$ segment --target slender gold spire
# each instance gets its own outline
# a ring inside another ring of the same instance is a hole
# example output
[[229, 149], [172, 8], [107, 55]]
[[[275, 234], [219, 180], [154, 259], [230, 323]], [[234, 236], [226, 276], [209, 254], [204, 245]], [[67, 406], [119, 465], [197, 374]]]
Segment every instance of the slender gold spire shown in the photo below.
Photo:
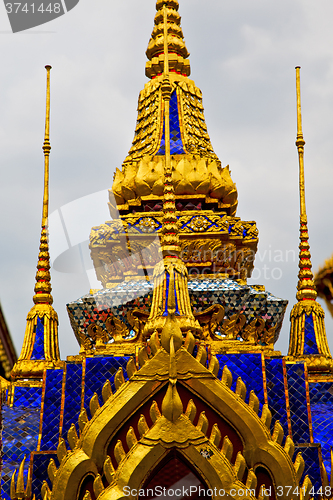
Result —
[[299, 65], [296, 69], [296, 81], [297, 103], [297, 134], [296, 145], [298, 150], [299, 164], [299, 181], [300, 203], [300, 229], [299, 276], [298, 274], [299, 279], [297, 287], [298, 291], [296, 296], [299, 301], [307, 299], [311, 300], [315, 300], [317, 296], [315, 288], [312, 270], [311, 255], [309, 250], [310, 246], [308, 242], [309, 237], [308, 233], [305, 195], [304, 164], [304, 148], [305, 142], [303, 137], [302, 124], [301, 102], [300, 85], [300, 69]]
[[49, 139], [50, 119], [50, 74], [51, 66], [47, 65], [46, 67], [47, 73], [46, 107], [45, 131], [43, 147], [42, 148], [44, 152], [44, 189], [42, 215], [42, 227], [38, 260], [37, 269], [35, 290], [35, 294], [33, 298], [35, 304], [40, 303], [53, 304], [53, 299], [51, 293], [51, 286], [50, 282], [51, 278], [49, 270], [50, 268], [50, 262], [48, 242], [48, 218], [49, 196], [49, 157], [51, 148]]
[[164, 213], [162, 225], [162, 251], [164, 257], [178, 257], [180, 252], [178, 223], [176, 215], [175, 197], [174, 186], [172, 180], [172, 174], [170, 150], [170, 102], [172, 91], [172, 87], [169, 76], [169, 62], [168, 41], [167, 7], [164, 3], [163, 9], [164, 19], [164, 74], [162, 86], [162, 95], [164, 103], [165, 137], [165, 158], [164, 181], [164, 192], [163, 211]]
[[324, 311], [320, 305], [316, 300], [317, 294], [314, 283], [312, 269], [308, 230], [305, 197], [304, 152], [304, 148], [305, 142], [303, 136], [302, 123], [300, 84], [300, 67], [296, 67], [297, 118], [297, 132], [296, 145], [298, 150], [299, 164], [300, 221], [299, 269], [297, 291], [296, 297], [298, 302], [294, 305], [290, 316], [291, 324], [289, 349], [288, 356], [295, 361], [306, 361], [309, 371], [319, 376], [318, 374], [330, 371], [332, 366], [332, 359], [327, 341], [324, 319]]
[[[186, 47], [181, 26], [181, 18], [178, 12], [179, 5], [177, 0], [157, 0], [156, 5], [157, 12], [155, 18], [155, 25], [147, 48], [146, 55], [149, 60], [146, 65], [146, 76], [149, 78], [155, 78], [164, 72], [164, 63], [165, 45], [167, 45], [169, 52], [173, 54], [169, 59], [169, 67], [172, 72], [186, 77], [190, 75], [190, 70], [189, 53]], [[165, 34], [164, 27], [164, 18], [166, 14], [168, 25], [168, 30]]]
[[46, 66], [47, 75], [45, 132], [43, 145], [44, 157], [44, 186], [42, 215], [41, 234], [36, 276], [35, 293], [33, 297], [34, 305], [27, 317], [27, 322], [24, 340], [22, 350], [17, 362], [14, 366], [11, 375], [13, 379], [30, 379], [41, 378], [45, 368], [53, 368], [61, 366], [60, 355], [58, 341], [58, 317], [56, 311], [52, 308], [53, 299], [51, 293], [50, 259], [48, 241], [48, 218], [49, 196], [49, 156], [51, 148], [49, 135], [50, 123], [50, 74], [51, 66]]
[[168, 25], [167, 8], [165, 3], [163, 7], [164, 23], [164, 67], [162, 87], [162, 94], [164, 105], [165, 152], [164, 175], [164, 189], [161, 245], [162, 249], [163, 261], [155, 266], [154, 273], [154, 291], [152, 307], [145, 328], [145, 335], [149, 336], [156, 331], [168, 330], [168, 325], [178, 321], [178, 329], [184, 331], [201, 331], [200, 326], [194, 317], [191, 306], [188, 289], [188, 274], [185, 264], [179, 256], [180, 252], [178, 220], [176, 214], [174, 186], [172, 180], [172, 173], [170, 149], [170, 101], [173, 88], [170, 82], [169, 73], [168, 32]]

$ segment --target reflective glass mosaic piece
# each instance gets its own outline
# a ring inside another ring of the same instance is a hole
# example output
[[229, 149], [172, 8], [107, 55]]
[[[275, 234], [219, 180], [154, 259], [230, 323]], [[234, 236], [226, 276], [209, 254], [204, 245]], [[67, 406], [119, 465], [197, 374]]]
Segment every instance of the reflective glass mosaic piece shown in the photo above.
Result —
[[59, 429], [61, 405], [62, 390], [63, 370], [56, 369], [58, 370], [47, 370], [44, 401], [44, 412], [42, 416], [43, 421], [42, 428], [41, 451], [52, 451], [56, 450], [59, 442]]
[[221, 379], [224, 365], [227, 365], [232, 374], [233, 378], [232, 390], [235, 390], [238, 377], [241, 377], [247, 388], [246, 402], [248, 402], [250, 391], [253, 389], [259, 399], [261, 407], [264, 402], [263, 381], [261, 354], [260, 353], [256, 354], [232, 354], [216, 355], [219, 361], [220, 367], [218, 378]]
[[[321, 486], [321, 476], [320, 469], [319, 452], [318, 445], [312, 445], [305, 447], [295, 447], [295, 457], [298, 452], [301, 452], [305, 463], [305, 467], [300, 483], [303, 482], [306, 475], [309, 475], [310, 478], [315, 491], [318, 491]], [[319, 498], [316, 494], [314, 498]]]
[[330, 452], [333, 445], [333, 382], [327, 382], [325, 383], [310, 383], [309, 385], [313, 431], [314, 439], [315, 443], [321, 443], [323, 460], [328, 474], [332, 473], [331, 468]]
[[[21, 406], [16, 406], [11, 408], [4, 404], [2, 410], [3, 428], [2, 435], [3, 453], [2, 460], [1, 483], [1, 496], [3, 500], [10, 500], [10, 487], [11, 477], [15, 469], [17, 469], [25, 456], [29, 457], [30, 453], [36, 449], [38, 439], [40, 416], [40, 408], [36, 405], [35, 407]], [[25, 470], [25, 478], [27, 477], [28, 467], [28, 461], [26, 461]], [[40, 406], [41, 399], [38, 395], [38, 390], [35, 397]]]
[[[182, 154], [186, 154], [185, 153], [181, 137], [179, 118], [178, 103], [177, 94], [175, 90], [171, 95], [170, 104], [170, 155]], [[160, 155], [165, 155], [165, 122], [163, 125], [163, 133], [160, 145], [160, 148], [157, 154]]]
[[36, 498], [40, 498], [40, 494], [42, 485], [45, 480], [48, 484], [51, 489], [52, 486], [48, 476], [47, 468], [52, 457], [55, 462], [57, 467], [59, 467], [59, 464], [57, 456], [55, 453], [33, 453], [33, 469], [32, 492], [32, 498], [35, 493]]
[[288, 426], [287, 417], [286, 400], [283, 369], [283, 360], [280, 358], [272, 358], [270, 359], [265, 359], [266, 375], [266, 382], [268, 402], [272, 415], [272, 419], [273, 425], [276, 420], [279, 420], [284, 429], [285, 436], [288, 434]]
[[65, 397], [63, 420], [62, 436], [65, 440], [68, 447], [67, 435], [69, 428], [73, 422], [76, 426], [78, 422], [78, 417], [81, 410], [82, 381], [82, 364], [67, 364], [66, 374]]
[[33, 351], [31, 357], [32, 361], [33, 360], [45, 359], [44, 344], [44, 318], [40, 318], [38, 315], [37, 319], [37, 323], [35, 327], [35, 338]]
[[101, 406], [103, 404], [102, 395], [102, 390], [104, 383], [108, 380], [110, 380], [113, 392], [116, 390], [113, 381], [115, 375], [119, 368], [123, 368], [123, 372], [126, 380], [127, 375], [126, 371], [126, 367], [129, 357], [102, 357], [98, 358], [87, 358], [86, 363], [85, 388], [84, 401], [85, 406], [88, 412], [90, 400], [96, 391]]
[[305, 315], [305, 327], [304, 336], [304, 354], [319, 354], [316, 340], [313, 319], [312, 314], [308, 315]]
[[[245, 315], [248, 323], [256, 317], [261, 317], [272, 325], [276, 325], [275, 338], [278, 338], [288, 301], [280, 299], [265, 291], [260, 292], [248, 285], [242, 286], [234, 281], [227, 279], [206, 278], [208, 279], [189, 279], [188, 286], [191, 304], [194, 312], [200, 312], [215, 304], [221, 304], [225, 309], [225, 314], [228, 318], [234, 314], [240, 312]], [[151, 305], [153, 290], [153, 283], [145, 280], [134, 280], [121, 283], [112, 289], [104, 289], [92, 295], [86, 295], [74, 302], [67, 305], [72, 327], [77, 334], [87, 334], [87, 327], [93, 323], [106, 329], [105, 321], [111, 314], [120, 319], [130, 330], [131, 327], [127, 319], [127, 312], [133, 308], [149, 312]]]
[[304, 368], [303, 362], [291, 365], [287, 364], [287, 375], [290, 410], [291, 416], [292, 436], [295, 443], [310, 443], [309, 426], [308, 413], [306, 397], [306, 392]]

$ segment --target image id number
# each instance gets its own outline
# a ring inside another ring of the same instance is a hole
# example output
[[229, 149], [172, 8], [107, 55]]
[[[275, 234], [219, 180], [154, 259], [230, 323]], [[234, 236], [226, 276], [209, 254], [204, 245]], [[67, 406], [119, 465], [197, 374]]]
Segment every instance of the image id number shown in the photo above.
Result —
[[52, 3], [46, 4], [48, 3], [36, 3], [29, 4], [31, 3], [24, 3], [15, 2], [11, 3], [6, 3], [5, 6], [8, 14], [16, 13], [20, 12], [31, 13], [53, 13], [57, 14], [61, 13], [61, 3], [56, 3], [52, 4]]

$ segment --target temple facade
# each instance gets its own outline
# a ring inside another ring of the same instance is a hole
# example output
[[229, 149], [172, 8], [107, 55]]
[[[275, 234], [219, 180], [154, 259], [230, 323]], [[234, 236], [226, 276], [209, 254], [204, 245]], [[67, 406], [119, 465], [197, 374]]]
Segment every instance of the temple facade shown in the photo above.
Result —
[[190, 77], [189, 53], [185, 44], [177, 0], [157, 0], [153, 31], [147, 47], [146, 84], [139, 94], [137, 122], [133, 142], [121, 168], [117, 169], [109, 196], [110, 220], [90, 230], [90, 252], [101, 287], [66, 305], [79, 352], [61, 361], [58, 343], [58, 319], [52, 303], [48, 234], [50, 69], [47, 65], [47, 88], [44, 151], [45, 176], [41, 235], [33, 306], [28, 315], [23, 348], [11, 372], [11, 382], [3, 385], [1, 499], [6, 500], [108, 500], [167, 497], [172, 498], [292, 499], [333, 498], [331, 447], [333, 443], [333, 364], [326, 337], [323, 309], [318, 303], [312, 270], [305, 201], [302, 121], [300, 95], [300, 69], [296, 68], [297, 94], [297, 140], [300, 180], [300, 236], [299, 271], [296, 301], [291, 313], [289, 355], [285, 356], [275, 350], [288, 302], [272, 295], [262, 285], [248, 285], [258, 245], [257, 223], [237, 216], [237, 190], [228, 166], [223, 166], [213, 150], [205, 120], [202, 93]]

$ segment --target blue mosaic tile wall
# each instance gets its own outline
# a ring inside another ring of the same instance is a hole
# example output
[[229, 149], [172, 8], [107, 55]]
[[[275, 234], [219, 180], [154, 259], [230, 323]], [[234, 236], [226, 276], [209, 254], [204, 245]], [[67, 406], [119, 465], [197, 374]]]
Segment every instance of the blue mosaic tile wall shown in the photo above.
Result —
[[95, 357], [93, 358], [87, 358], [86, 361], [85, 387], [84, 402], [85, 407], [88, 409], [90, 400], [94, 393], [97, 393], [101, 405], [103, 404], [102, 395], [102, 389], [105, 382], [109, 379], [111, 383], [112, 390], [115, 391], [114, 381], [113, 383], [114, 376], [119, 368], [123, 367], [125, 379], [127, 377], [126, 372], [126, 367], [129, 357], [101, 357], [99, 358]]
[[14, 395], [13, 406], [15, 407], [36, 408], [40, 408], [41, 404], [42, 387], [20, 387], [16, 386], [14, 390]]
[[[172, 155], [181, 154], [185, 153], [182, 142], [180, 129], [178, 109], [177, 93], [174, 91], [171, 96], [170, 103], [170, 154]], [[160, 155], [165, 155], [165, 122], [163, 125], [163, 133], [161, 141], [160, 148], [157, 154]]]
[[34, 328], [35, 328], [35, 337], [33, 351], [31, 357], [32, 360], [41, 360], [45, 359], [44, 344], [44, 318], [37, 317], [37, 323]]
[[82, 377], [82, 364], [71, 364], [67, 363], [66, 381], [65, 392], [64, 415], [62, 434], [62, 436], [65, 440], [68, 449], [67, 433], [72, 423], [75, 423], [78, 432], [78, 419], [81, 408]]
[[224, 365], [227, 365], [233, 376], [232, 390], [235, 390], [238, 377], [241, 377], [247, 387], [246, 401], [248, 402], [250, 391], [253, 389], [259, 399], [261, 408], [264, 401], [263, 380], [261, 354], [254, 353], [256, 354], [231, 354], [217, 355], [217, 359], [219, 360], [220, 368], [218, 378], [221, 379], [223, 369]]
[[314, 325], [313, 318], [312, 314], [308, 315], [305, 315], [305, 319], [304, 344], [304, 354], [319, 354], [315, 335]]
[[330, 452], [333, 445], [333, 382], [319, 383], [310, 383], [309, 387], [311, 407], [314, 441], [316, 443], [321, 443], [323, 460], [327, 471], [330, 476], [331, 472], [331, 465]]
[[38, 453], [34, 453], [33, 456], [32, 494], [32, 498], [35, 493], [37, 499], [41, 497], [41, 488], [44, 481], [47, 481], [51, 489], [52, 486], [48, 476], [47, 468], [52, 457], [55, 462], [57, 467], [59, 467], [59, 464], [57, 456], [55, 453], [47, 453], [42, 454]]
[[[301, 479], [300, 484], [302, 484], [306, 475], [308, 475], [311, 480], [315, 492], [318, 491], [321, 486], [321, 475], [320, 470], [319, 451], [318, 446], [311, 445], [313, 446], [301, 447], [295, 447], [295, 458], [297, 453], [301, 451], [305, 463], [305, 467], [303, 475]], [[315, 498], [318, 498], [318, 495], [315, 495]]]
[[283, 370], [283, 362], [282, 358], [272, 358], [270, 359], [265, 359], [266, 373], [266, 379], [268, 403], [273, 417], [272, 422], [279, 420], [284, 430], [286, 436], [288, 432], [287, 412]]
[[295, 443], [310, 443], [309, 425], [306, 398], [306, 392], [304, 368], [304, 363], [298, 363], [296, 364], [287, 364], [287, 375], [290, 410], [291, 416], [292, 436]]
[[62, 391], [63, 369], [57, 369], [55, 370], [47, 370], [45, 391], [43, 421], [42, 429], [41, 450], [44, 451], [51, 451], [56, 450], [59, 442], [59, 433], [60, 415]]
[[[15, 387], [15, 402], [12, 408], [5, 404], [2, 409], [3, 428], [2, 433], [3, 454], [2, 459], [1, 484], [1, 494], [2, 500], [10, 500], [10, 487], [11, 477], [15, 469], [17, 469], [25, 456], [29, 457], [30, 453], [36, 449], [38, 439], [40, 416], [41, 394], [41, 388], [37, 388]], [[27, 476], [29, 461], [27, 460], [25, 464], [25, 478]]]

